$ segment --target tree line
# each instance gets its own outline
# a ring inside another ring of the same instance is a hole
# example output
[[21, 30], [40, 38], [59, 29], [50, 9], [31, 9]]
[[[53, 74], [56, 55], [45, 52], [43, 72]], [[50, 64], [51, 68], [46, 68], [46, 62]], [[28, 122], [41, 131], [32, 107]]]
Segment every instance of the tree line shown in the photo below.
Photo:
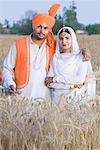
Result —
[[[60, 13], [58, 16], [57, 14], [55, 18], [56, 20], [55, 27], [54, 25], [53, 30], [54, 34], [57, 34], [58, 30], [63, 26], [68, 26], [72, 27], [75, 31], [78, 30], [84, 30], [85, 32], [86, 33], [90, 35], [93, 34], [100, 34], [100, 23], [96, 24], [90, 24], [86, 26], [85, 25], [78, 22], [77, 15], [77, 7], [74, 1], [73, 0], [70, 4], [69, 8], [65, 7], [63, 9], [63, 13], [62, 17]], [[36, 14], [38, 13], [31, 10], [29, 10], [25, 13], [25, 17], [20, 20], [16, 22], [14, 22], [12, 26], [10, 25], [8, 20], [6, 18], [4, 24], [0, 23], [0, 33], [3, 34], [7, 33], [12, 34], [17, 34], [26, 35], [31, 33], [32, 31], [32, 22], [31, 24], [32, 17]]]

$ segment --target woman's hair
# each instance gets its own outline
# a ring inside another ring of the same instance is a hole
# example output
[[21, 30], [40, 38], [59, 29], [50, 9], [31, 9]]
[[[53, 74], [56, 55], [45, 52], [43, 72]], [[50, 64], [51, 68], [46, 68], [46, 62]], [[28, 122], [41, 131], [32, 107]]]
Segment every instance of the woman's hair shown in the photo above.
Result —
[[61, 33], [65, 32], [71, 35], [70, 31], [67, 29], [62, 28], [62, 29], [59, 33], [59, 37]]

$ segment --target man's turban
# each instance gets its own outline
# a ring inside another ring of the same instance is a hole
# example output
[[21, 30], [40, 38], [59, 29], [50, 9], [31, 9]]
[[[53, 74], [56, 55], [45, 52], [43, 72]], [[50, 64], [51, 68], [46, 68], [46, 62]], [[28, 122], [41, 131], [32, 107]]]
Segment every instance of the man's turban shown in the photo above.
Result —
[[54, 25], [55, 23], [55, 18], [54, 18], [56, 15], [56, 13], [60, 6], [60, 4], [53, 4], [50, 8], [48, 12], [50, 13], [46, 14], [39, 14], [35, 15], [32, 19], [32, 26], [33, 28], [38, 26], [42, 24], [42, 23], [46, 23], [51, 29]]

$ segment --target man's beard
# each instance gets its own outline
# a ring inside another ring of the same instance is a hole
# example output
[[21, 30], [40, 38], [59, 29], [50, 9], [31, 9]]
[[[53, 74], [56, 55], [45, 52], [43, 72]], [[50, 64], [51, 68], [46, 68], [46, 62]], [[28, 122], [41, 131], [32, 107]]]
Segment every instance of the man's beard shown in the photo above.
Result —
[[42, 32], [43, 36], [44, 37], [41, 37], [38, 35], [42, 33], [35, 34], [34, 32], [33, 34], [34, 38], [37, 40], [44, 40], [46, 38], [44, 34]]

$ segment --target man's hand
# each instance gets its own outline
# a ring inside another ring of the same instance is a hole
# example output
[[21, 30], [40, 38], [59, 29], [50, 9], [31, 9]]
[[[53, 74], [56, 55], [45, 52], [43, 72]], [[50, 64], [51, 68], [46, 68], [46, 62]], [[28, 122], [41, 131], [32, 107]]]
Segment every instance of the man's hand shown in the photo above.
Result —
[[15, 94], [16, 92], [16, 88], [12, 85], [10, 85], [9, 90], [8, 90], [10, 94]]
[[45, 84], [48, 88], [52, 82], [53, 84], [53, 77], [46, 77], [45, 82]]
[[2, 77], [0, 75], [0, 85], [2, 85], [3, 81], [2, 82]]
[[2, 71], [0, 69], [0, 84], [1, 86], [3, 82], [2, 77]]
[[21, 92], [20, 91], [16, 91], [18, 90], [12, 85], [10, 85], [8, 92], [11, 94], [15, 94], [13, 95], [17, 94], [21, 94]]
[[91, 60], [91, 56], [89, 52], [89, 49], [87, 48], [83, 48], [82, 50], [82, 54], [84, 57], [84, 61], [88, 61]]

